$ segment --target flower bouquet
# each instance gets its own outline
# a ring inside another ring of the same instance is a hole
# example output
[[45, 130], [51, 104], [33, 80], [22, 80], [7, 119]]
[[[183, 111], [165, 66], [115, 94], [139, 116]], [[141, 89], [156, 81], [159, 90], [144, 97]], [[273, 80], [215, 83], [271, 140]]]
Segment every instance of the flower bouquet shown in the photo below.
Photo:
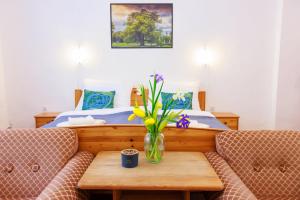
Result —
[[[138, 117], [142, 119], [148, 132], [145, 137], [144, 144], [144, 149], [147, 160], [152, 163], [159, 163], [163, 157], [164, 147], [164, 138], [163, 131], [166, 126], [170, 123], [176, 123], [177, 128], [188, 128], [190, 121], [189, 116], [181, 114], [183, 110], [177, 111], [179, 112], [172, 111], [172, 106], [175, 101], [185, 101], [184, 93], [180, 92], [175, 93], [169, 101], [163, 105], [160, 101], [160, 97], [164, 83], [163, 75], [156, 74], [151, 76], [153, 79], [149, 81], [150, 88], [149, 101], [151, 105], [147, 108], [147, 101], [145, 91], [146, 90], [144, 86], [140, 86], [138, 89], [139, 93], [142, 97], [144, 107], [140, 107], [136, 104], [133, 110], [133, 114], [128, 117], [128, 120], [131, 121]], [[158, 113], [162, 110], [161, 114]]]

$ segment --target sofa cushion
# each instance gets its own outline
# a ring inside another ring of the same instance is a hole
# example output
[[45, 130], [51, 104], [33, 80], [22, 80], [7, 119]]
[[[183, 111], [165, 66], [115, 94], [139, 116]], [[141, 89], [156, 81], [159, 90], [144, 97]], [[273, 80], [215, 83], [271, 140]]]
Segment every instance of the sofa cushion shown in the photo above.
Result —
[[81, 190], [77, 190], [77, 185], [84, 173], [93, 160], [94, 156], [93, 154], [89, 152], [82, 151], [75, 154], [75, 155], [56, 176], [47, 186], [37, 198], [36, 200], [48, 200], [53, 199], [58, 200], [71, 199], [84, 200], [88, 199], [89, 195], [87, 191]]
[[78, 141], [76, 133], [69, 129], [58, 129], [22, 129], [0, 130], [0, 172], [0, 198], [29, 198], [38, 196], [41, 192], [77, 151], [78, 147]]
[[300, 132], [292, 131], [226, 131], [216, 135], [217, 150], [220, 155], [226, 160], [231, 167], [252, 192], [255, 194], [258, 199], [295, 199], [300, 197]]
[[207, 192], [205, 193], [206, 197], [207, 200], [227, 200], [231, 199], [238, 200], [257, 200], [257, 199], [254, 195], [249, 189], [241, 180], [228, 164], [218, 153], [214, 152], [206, 152], [205, 154], [208, 160], [209, 161], [219, 177], [222, 181], [224, 185], [224, 190], [219, 192]]

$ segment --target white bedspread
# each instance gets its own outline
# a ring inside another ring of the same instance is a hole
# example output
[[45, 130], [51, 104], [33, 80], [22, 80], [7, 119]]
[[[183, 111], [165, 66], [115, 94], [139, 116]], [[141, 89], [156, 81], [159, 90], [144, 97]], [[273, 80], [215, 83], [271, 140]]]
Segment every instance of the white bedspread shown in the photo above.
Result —
[[[86, 110], [74, 111], [70, 111], [64, 112], [58, 115], [57, 118], [64, 116], [83, 115], [105, 115], [118, 113], [122, 112], [131, 111], [133, 110], [133, 107], [118, 107], [120, 108], [104, 109]], [[181, 114], [186, 114], [190, 116], [200, 116], [211, 117], [215, 117], [214, 115], [209, 112], [205, 111], [195, 110], [186, 110]], [[176, 112], [177, 112], [181, 110], [173, 110]], [[163, 113], [161, 112], [163, 111], [159, 111], [159, 114]], [[142, 109], [144, 108], [142, 107], [141, 107]]]

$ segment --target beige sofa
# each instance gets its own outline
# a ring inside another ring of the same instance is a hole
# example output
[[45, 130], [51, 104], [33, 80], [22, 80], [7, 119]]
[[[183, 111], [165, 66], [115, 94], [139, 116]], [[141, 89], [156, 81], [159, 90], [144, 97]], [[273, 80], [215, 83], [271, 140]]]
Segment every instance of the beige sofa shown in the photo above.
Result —
[[227, 131], [216, 135], [217, 152], [205, 153], [208, 159], [225, 185], [225, 190], [220, 193], [207, 193], [208, 199], [245, 200], [253, 200], [257, 199], [266, 200], [300, 200], [300, 132], [292, 131]]
[[78, 152], [78, 139], [76, 133], [69, 129], [13, 129], [11, 130], [0, 130], [0, 199], [34, 199], [43, 200], [85, 199], [86, 197], [84, 194], [76, 189], [77, 183], [93, 159], [93, 155], [88, 152]]

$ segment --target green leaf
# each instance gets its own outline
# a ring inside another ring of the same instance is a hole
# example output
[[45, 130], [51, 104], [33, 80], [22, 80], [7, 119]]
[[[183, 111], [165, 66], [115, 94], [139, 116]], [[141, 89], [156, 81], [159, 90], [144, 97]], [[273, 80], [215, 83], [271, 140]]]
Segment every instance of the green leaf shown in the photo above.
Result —
[[149, 116], [149, 113], [147, 107], [146, 98], [144, 85], [143, 87], [142, 85], [141, 89], [143, 102], [146, 115], [147, 116]]
[[160, 124], [158, 128], [158, 132], [161, 133], [163, 129], [167, 126], [168, 122], [168, 120], [163, 120], [161, 124]]
[[164, 83], [163, 81], [160, 87], [159, 91], [155, 100], [155, 106], [160, 96]]

